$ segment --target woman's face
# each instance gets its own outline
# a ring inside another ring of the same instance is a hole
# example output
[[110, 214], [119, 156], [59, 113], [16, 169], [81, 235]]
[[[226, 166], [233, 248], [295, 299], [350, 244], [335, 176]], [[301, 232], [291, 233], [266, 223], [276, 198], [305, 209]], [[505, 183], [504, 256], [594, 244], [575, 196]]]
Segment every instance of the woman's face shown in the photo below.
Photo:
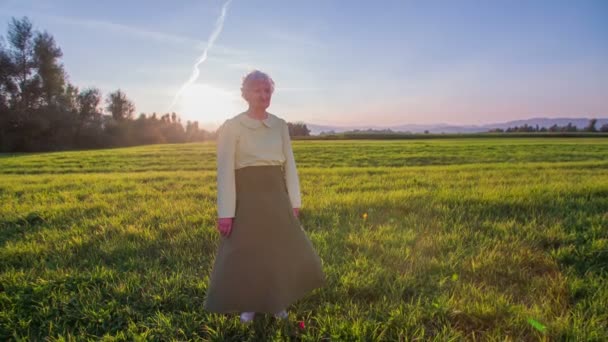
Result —
[[272, 88], [270, 82], [267, 80], [255, 80], [248, 84], [247, 88], [243, 90], [243, 95], [244, 99], [248, 102], [250, 107], [254, 109], [260, 109], [264, 110], [269, 107], [272, 94]]

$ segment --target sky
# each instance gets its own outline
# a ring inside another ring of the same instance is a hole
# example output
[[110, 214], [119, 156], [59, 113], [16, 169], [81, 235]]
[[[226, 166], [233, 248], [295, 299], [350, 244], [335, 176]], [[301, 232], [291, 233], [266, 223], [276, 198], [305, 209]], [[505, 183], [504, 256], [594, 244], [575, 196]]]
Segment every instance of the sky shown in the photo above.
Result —
[[182, 92], [171, 107], [176, 94], [192, 74], [194, 64], [205, 51], [226, 0], [133, 1], [21, 0], [0, 0], [0, 35], [5, 37], [11, 18], [29, 17], [37, 30], [50, 32], [63, 52], [62, 61], [71, 83], [82, 89], [95, 86], [105, 94], [121, 88], [135, 104], [137, 113], [163, 113], [175, 110], [184, 121], [197, 119], [203, 127], [211, 128], [247, 109], [246, 102], [239, 96], [243, 76], [254, 68], [267, 72], [277, 85], [268, 111], [288, 121], [323, 125], [374, 126], [439, 123], [461, 125], [496, 123], [535, 117], [608, 118], [608, 0], [530, 0], [459, 1], [411, 0], [358, 1], [320, 0], [298, 1], [272, 0], [234, 0], [229, 3], [221, 30], [200, 68], [199, 77]]

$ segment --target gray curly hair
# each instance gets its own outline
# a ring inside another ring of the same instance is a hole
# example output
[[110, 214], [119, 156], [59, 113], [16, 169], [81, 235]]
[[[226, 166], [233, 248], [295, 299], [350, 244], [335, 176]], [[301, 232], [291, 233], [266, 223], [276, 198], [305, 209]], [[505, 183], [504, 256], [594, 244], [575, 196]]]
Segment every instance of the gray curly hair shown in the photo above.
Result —
[[245, 76], [243, 78], [241, 90], [243, 91], [246, 90], [253, 81], [261, 80], [265, 80], [269, 82], [271, 86], [271, 92], [274, 92], [275, 86], [274, 82], [270, 76], [268, 74], [256, 69], [250, 72]]

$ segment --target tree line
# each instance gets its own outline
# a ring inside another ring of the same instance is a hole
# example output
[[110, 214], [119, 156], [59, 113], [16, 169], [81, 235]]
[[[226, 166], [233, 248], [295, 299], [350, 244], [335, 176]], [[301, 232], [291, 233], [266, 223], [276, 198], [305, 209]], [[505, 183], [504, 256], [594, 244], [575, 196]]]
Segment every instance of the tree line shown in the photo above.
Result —
[[287, 122], [289, 133], [291, 137], [300, 136], [310, 136], [310, 130], [306, 125], [305, 123], [299, 122], [293, 123]]
[[186, 123], [185, 127], [176, 113], [152, 114], [141, 113], [136, 119], [134, 116], [136, 107], [123, 91], [119, 89], [107, 95], [105, 102], [101, 91], [96, 88], [80, 89], [68, 81], [68, 76], [60, 59], [64, 55], [51, 34], [34, 30], [33, 25], [27, 17], [20, 19], [11, 18], [6, 38], [0, 36], [0, 152], [23, 152], [114, 147], [159, 143], [173, 143], [199, 141], [212, 138], [213, 134], [200, 128], [197, 121]]
[[390, 128], [384, 129], [374, 129], [370, 128], [365, 130], [357, 129], [345, 131], [341, 133], [337, 133], [333, 130], [319, 132], [319, 136], [328, 136], [341, 134], [352, 135], [383, 135], [404, 134], [402, 133], [408, 134], [412, 134], [412, 132], [404, 132], [394, 131]]
[[[142, 113], [135, 119], [136, 106], [120, 88], [104, 97], [99, 88], [80, 89], [68, 81], [68, 76], [61, 61], [63, 53], [50, 33], [36, 31], [27, 16], [20, 19], [12, 18], [9, 24], [6, 40], [0, 35], [0, 152], [24, 152], [100, 148], [162, 143], [180, 143], [215, 139], [217, 132], [209, 132], [199, 127], [198, 121], [188, 121], [184, 125], [177, 113], [149, 114]], [[292, 136], [310, 136], [310, 131], [304, 123], [288, 123], [289, 131]]]
[[576, 125], [574, 125], [570, 122], [564, 126], [560, 126], [556, 124], [553, 125], [548, 128], [544, 127], [539, 127], [539, 125], [532, 126], [527, 124], [520, 126], [509, 127], [505, 129], [497, 128], [487, 131], [492, 133], [499, 132], [497, 133], [528, 132], [608, 132], [608, 124], [604, 124], [598, 129], [596, 128], [597, 124], [597, 119], [594, 118], [589, 121], [588, 125], [581, 129], [578, 129]]

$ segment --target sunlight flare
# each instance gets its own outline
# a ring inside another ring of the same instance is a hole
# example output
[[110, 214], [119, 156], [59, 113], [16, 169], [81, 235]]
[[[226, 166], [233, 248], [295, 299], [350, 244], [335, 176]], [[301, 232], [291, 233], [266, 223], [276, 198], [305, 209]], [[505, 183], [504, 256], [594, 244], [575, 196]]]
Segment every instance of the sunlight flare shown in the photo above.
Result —
[[208, 52], [212, 47], [215, 41], [221, 32], [223, 28], [224, 22], [228, 8], [232, 0], [227, 0], [222, 7], [220, 16], [218, 18], [213, 31], [209, 39], [208, 38], [208, 43], [202, 54], [194, 65], [192, 73], [190, 77], [183, 85], [174, 97], [169, 109], [173, 108], [174, 105], [178, 102], [180, 97], [198, 78], [200, 74], [199, 66], [207, 59]]
[[200, 125], [217, 127], [227, 119], [237, 114], [243, 110], [243, 100], [236, 94], [215, 86], [207, 84], [194, 83], [185, 88], [178, 103], [178, 111], [186, 120], [199, 121]]

